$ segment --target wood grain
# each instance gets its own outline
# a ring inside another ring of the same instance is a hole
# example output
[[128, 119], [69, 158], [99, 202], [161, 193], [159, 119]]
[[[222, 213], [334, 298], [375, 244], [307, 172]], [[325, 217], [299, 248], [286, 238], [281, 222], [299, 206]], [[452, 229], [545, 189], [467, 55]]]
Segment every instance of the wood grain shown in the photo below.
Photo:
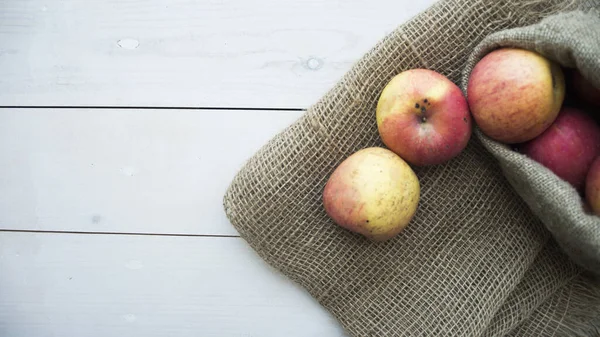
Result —
[[378, 41], [397, 26], [432, 4], [434, 0], [419, 1], [403, 0], [340, 1], [322, 0], [293, 1], [289, 0], [97, 0], [5, 0], [0, 2], [0, 106], [126, 106], [283, 107], [304, 108], [314, 103], [366, 52]]
[[145, 237], [105, 235], [26, 234], [0, 232], [0, 335], [7, 337], [46, 337], [51, 336], [74, 337], [139, 336], [151, 337], [176, 336], [231, 337], [250, 336], [273, 337], [304, 337], [308, 336], [341, 337], [345, 334], [332, 317], [299, 287], [271, 270], [238, 238], [197, 238]]
[[301, 116], [302, 112], [276, 111], [183, 110], [73, 109], [0, 109], [0, 229], [182, 234], [237, 235], [224, 213], [221, 199], [239, 167], [272, 137]]

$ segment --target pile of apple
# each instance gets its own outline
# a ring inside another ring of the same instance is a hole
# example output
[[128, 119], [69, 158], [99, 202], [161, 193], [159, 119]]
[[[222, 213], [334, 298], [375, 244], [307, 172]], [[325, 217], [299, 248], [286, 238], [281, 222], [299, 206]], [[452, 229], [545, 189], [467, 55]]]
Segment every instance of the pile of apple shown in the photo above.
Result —
[[[376, 110], [376, 120], [380, 137], [387, 148], [373, 147], [362, 149], [349, 156], [337, 167], [329, 178], [323, 192], [324, 211], [340, 226], [375, 241], [383, 241], [398, 235], [414, 217], [420, 197], [420, 184], [411, 166], [440, 165], [458, 156], [465, 148], [471, 136], [473, 121], [486, 136], [507, 145], [545, 166], [580, 192], [593, 212], [600, 216], [600, 128], [593, 117], [580, 107], [600, 107], [600, 90], [593, 87], [577, 70], [563, 69], [557, 64], [534, 52], [515, 48], [501, 48], [489, 53], [477, 63], [470, 74], [466, 99], [458, 86], [441, 74], [427, 69], [414, 69], [402, 72], [391, 79], [380, 94]], [[576, 102], [588, 105], [565, 104], [566, 89], [571, 89], [577, 96]], [[567, 88], [565, 77], [566, 71], [572, 72]]]
[[[597, 110], [600, 106], [600, 90], [594, 87], [576, 69], [563, 69], [557, 64], [534, 52], [511, 48], [505, 48], [490, 53], [477, 63], [470, 75], [467, 92], [469, 106], [476, 123], [484, 134], [497, 141], [506, 144], [544, 166], [556, 175], [573, 186], [582, 196], [595, 214], [600, 216], [600, 127], [594, 119], [598, 117]], [[572, 101], [565, 104], [566, 90], [572, 95]], [[565, 73], [571, 74], [565, 81]]]

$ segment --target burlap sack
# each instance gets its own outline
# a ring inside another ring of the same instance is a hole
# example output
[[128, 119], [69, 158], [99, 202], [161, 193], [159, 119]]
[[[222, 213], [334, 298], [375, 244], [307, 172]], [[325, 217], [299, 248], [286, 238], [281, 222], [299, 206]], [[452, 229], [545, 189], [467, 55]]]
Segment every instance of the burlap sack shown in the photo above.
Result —
[[384, 243], [373, 243], [334, 224], [324, 211], [321, 196], [327, 178], [340, 162], [358, 149], [381, 145], [375, 121], [375, 108], [379, 94], [389, 79], [403, 70], [424, 67], [440, 72], [458, 84], [469, 56], [485, 36], [505, 29], [533, 24], [545, 17], [563, 11], [598, 6], [600, 1], [522, 1], [454, 0], [439, 2], [387, 36], [353, 66], [351, 70], [298, 121], [276, 136], [250, 159], [234, 178], [224, 198], [226, 214], [239, 233], [264, 260], [302, 286], [318, 301], [331, 312], [351, 336], [459, 336], [544, 335], [549, 331], [556, 336], [587, 335], [599, 325], [600, 295], [593, 280], [582, 275], [582, 270], [563, 255], [542, 222], [535, 216], [507, 181], [497, 161], [476, 136], [472, 138], [467, 148], [460, 156], [444, 165], [415, 169], [422, 186], [421, 197], [416, 216], [403, 233]]
[[[512, 150], [507, 146], [494, 141], [487, 137], [477, 128], [476, 133], [484, 145], [498, 160], [507, 178], [519, 194], [553, 234], [563, 249], [577, 262], [585, 268], [600, 274], [600, 218], [584, 211], [582, 199], [574, 188], [541, 165]], [[478, 45], [467, 62], [462, 79], [462, 87], [466, 94], [469, 74], [477, 62], [490, 51], [502, 47], [516, 47], [535, 51], [569, 68], [576, 68], [596, 86], [600, 88], [600, 11], [592, 10], [587, 13], [576, 11], [554, 15], [537, 24], [528, 27], [505, 30], [491, 35]]]

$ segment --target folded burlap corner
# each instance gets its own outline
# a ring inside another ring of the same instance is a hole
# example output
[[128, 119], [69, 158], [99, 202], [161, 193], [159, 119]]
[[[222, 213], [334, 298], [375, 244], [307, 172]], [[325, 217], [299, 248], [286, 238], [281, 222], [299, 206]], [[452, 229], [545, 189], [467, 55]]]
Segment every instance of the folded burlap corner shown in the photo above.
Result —
[[465, 151], [447, 164], [415, 169], [422, 186], [421, 197], [416, 216], [403, 233], [384, 243], [373, 243], [334, 224], [324, 211], [321, 197], [325, 182], [337, 165], [353, 152], [369, 146], [383, 146], [378, 136], [375, 120], [375, 108], [379, 94], [389, 79], [403, 70], [424, 67], [440, 72], [458, 84], [469, 57], [484, 38], [498, 31], [533, 24], [550, 15], [563, 11], [597, 6], [599, 1], [526, 1], [454, 0], [439, 2], [389, 34], [357, 62], [345, 76], [295, 123], [272, 139], [251, 158], [234, 178], [224, 198], [226, 214], [241, 236], [268, 263], [303, 287], [332, 314], [352, 336], [483, 336], [522, 335], [591, 336], [598, 327], [597, 314], [600, 310], [600, 294], [594, 282], [558, 248], [551, 234], [507, 180], [497, 160], [482, 143], [479, 137], [473, 137]]

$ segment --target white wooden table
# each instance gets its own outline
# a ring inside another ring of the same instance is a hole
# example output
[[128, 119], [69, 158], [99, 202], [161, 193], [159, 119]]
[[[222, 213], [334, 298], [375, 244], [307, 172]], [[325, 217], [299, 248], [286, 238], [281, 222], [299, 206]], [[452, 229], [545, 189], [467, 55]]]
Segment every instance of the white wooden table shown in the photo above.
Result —
[[228, 183], [247, 158], [325, 93], [362, 54], [392, 29], [431, 4], [434, 0], [345, 0], [0, 0], [0, 337], [93, 336], [273, 336], [344, 336], [337, 322], [302, 289], [266, 265], [238, 235], [223, 213], [222, 198]]

